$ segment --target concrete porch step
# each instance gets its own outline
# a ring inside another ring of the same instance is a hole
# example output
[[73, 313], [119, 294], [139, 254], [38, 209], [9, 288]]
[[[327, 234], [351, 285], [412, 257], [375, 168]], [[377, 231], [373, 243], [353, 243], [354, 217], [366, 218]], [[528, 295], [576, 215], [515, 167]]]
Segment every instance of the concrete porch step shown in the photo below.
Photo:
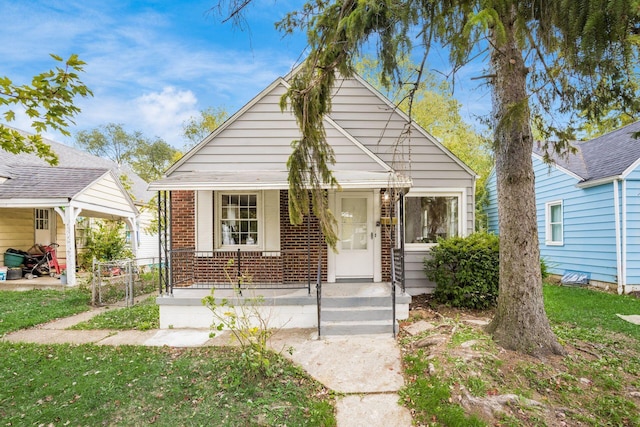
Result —
[[[345, 321], [337, 322], [323, 321], [321, 328], [321, 336], [333, 336], [356, 335], [393, 334], [392, 325], [391, 320], [386, 321], [363, 321], [351, 322]], [[397, 321], [395, 327], [398, 331]]]
[[391, 322], [392, 316], [392, 307], [370, 306], [365, 307], [323, 307], [322, 314], [322, 319], [326, 321], [387, 321]]
[[328, 297], [322, 296], [322, 308], [346, 308], [369, 307], [391, 307], [391, 296], [346, 296], [336, 297], [334, 296]]
[[355, 335], [384, 334], [393, 334], [391, 296], [348, 296], [346, 297], [330, 297], [322, 299], [321, 322], [321, 335], [326, 336]]

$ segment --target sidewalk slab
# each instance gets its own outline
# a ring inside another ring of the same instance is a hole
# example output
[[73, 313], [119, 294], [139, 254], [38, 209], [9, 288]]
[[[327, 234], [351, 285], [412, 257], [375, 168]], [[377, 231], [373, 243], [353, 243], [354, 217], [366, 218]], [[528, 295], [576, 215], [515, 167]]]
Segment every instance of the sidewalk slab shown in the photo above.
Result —
[[146, 341], [152, 338], [157, 332], [157, 330], [142, 331], [132, 330], [126, 330], [122, 331], [118, 331], [116, 334], [109, 336], [95, 344], [102, 345], [110, 345], [114, 346], [125, 345], [140, 345]]
[[76, 315], [71, 316], [63, 318], [39, 325], [36, 328], [44, 330], [59, 330], [66, 329], [79, 323], [89, 320], [95, 316], [105, 311], [105, 308], [95, 308], [88, 311], [83, 312]]
[[114, 331], [106, 330], [93, 330], [89, 331], [79, 330], [55, 330], [29, 329], [27, 330], [22, 330], [11, 333], [5, 336], [3, 340], [14, 342], [29, 342], [39, 344], [85, 344], [98, 342], [115, 333]]
[[377, 394], [349, 395], [337, 400], [336, 405], [336, 418], [338, 426], [359, 427], [410, 427], [412, 424], [412, 418], [410, 412], [407, 408], [403, 407], [398, 404], [399, 396], [395, 393]]
[[283, 355], [289, 358], [303, 368], [313, 377], [332, 390], [342, 393], [370, 393], [395, 392], [404, 386], [404, 379], [402, 373], [400, 351], [393, 337], [371, 335], [367, 336], [334, 337], [318, 340], [307, 340], [294, 339], [288, 342], [285, 337], [282, 341], [286, 344], [290, 344], [293, 351], [290, 356], [286, 350]]
[[210, 338], [210, 329], [170, 329], [168, 330], [157, 330], [153, 336], [142, 342], [142, 345], [149, 346], [160, 346], [183, 347], [196, 347], [205, 345]]

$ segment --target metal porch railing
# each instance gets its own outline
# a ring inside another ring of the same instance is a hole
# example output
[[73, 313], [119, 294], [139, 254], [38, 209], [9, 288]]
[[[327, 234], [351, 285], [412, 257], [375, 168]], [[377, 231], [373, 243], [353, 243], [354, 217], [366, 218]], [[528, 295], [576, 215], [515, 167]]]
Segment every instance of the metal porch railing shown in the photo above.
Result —
[[[267, 289], [306, 289], [311, 294], [311, 284], [313, 280], [310, 257], [307, 249], [295, 249], [275, 251], [198, 251], [190, 249], [178, 249], [169, 251], [169, 292], [176, 288], [194, 289], [229, 288], [240, 290], [247, 287]], [[321, 264], [322, 260], [321, 255], [314, 254], [317, 259]]]
[[317, 312], [318, 340], [321, 336], [321, 321], [322, 293], [322, 264], [321, 262], [322, 260], [319, 256], [318, 261], [316, 283]]
[[397, 248], [392, 249], [391, 266], [391, 271], [392, 275], [391, 280], [391, 291], [392, 313], [392, 320], [393, 336], [396, 337], [395, 321], [396, 323], [396, 298], [397, 286], [399, 286], [404, 295], [405, 289], [404, 260], [404, 251]]

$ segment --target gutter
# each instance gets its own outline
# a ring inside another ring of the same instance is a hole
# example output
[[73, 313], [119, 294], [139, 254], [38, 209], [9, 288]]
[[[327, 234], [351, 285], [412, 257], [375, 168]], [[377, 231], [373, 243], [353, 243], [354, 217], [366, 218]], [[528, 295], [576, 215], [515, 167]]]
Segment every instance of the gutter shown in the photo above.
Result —
[[619, 188], [619, 179], [613, 180], [614, 202], [615, 230], [616, 247], [617, 275], [617, 293], [622, 294], [624, 285], [623, 281], [622, 258], [622, 251], [620, 223], [620, 203], [618, 190]]
[[627, 232], [627, 183], [626, 179], [622, 181], [622, 288], [623, 286], [622, 292], [626, 291], [627, 281], [627, 243], [628, 239]]
[[583, 181], [576, 184], [576, 188], [583, 188], [581, 189], [587, 188], [618, 181], [622, 181], [625, 179], [621, 174], [616, 176], [612, 176], [591, 181]]

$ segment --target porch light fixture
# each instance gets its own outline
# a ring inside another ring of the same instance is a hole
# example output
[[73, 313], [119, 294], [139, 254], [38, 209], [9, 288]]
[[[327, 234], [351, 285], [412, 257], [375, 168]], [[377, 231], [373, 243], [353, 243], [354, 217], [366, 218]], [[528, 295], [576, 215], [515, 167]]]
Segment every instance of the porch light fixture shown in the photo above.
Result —
[[380, 193], [381, 193], [384, 202], [388, 202], [390, 198], [390, 196], [386, 189], [381, 189]]

